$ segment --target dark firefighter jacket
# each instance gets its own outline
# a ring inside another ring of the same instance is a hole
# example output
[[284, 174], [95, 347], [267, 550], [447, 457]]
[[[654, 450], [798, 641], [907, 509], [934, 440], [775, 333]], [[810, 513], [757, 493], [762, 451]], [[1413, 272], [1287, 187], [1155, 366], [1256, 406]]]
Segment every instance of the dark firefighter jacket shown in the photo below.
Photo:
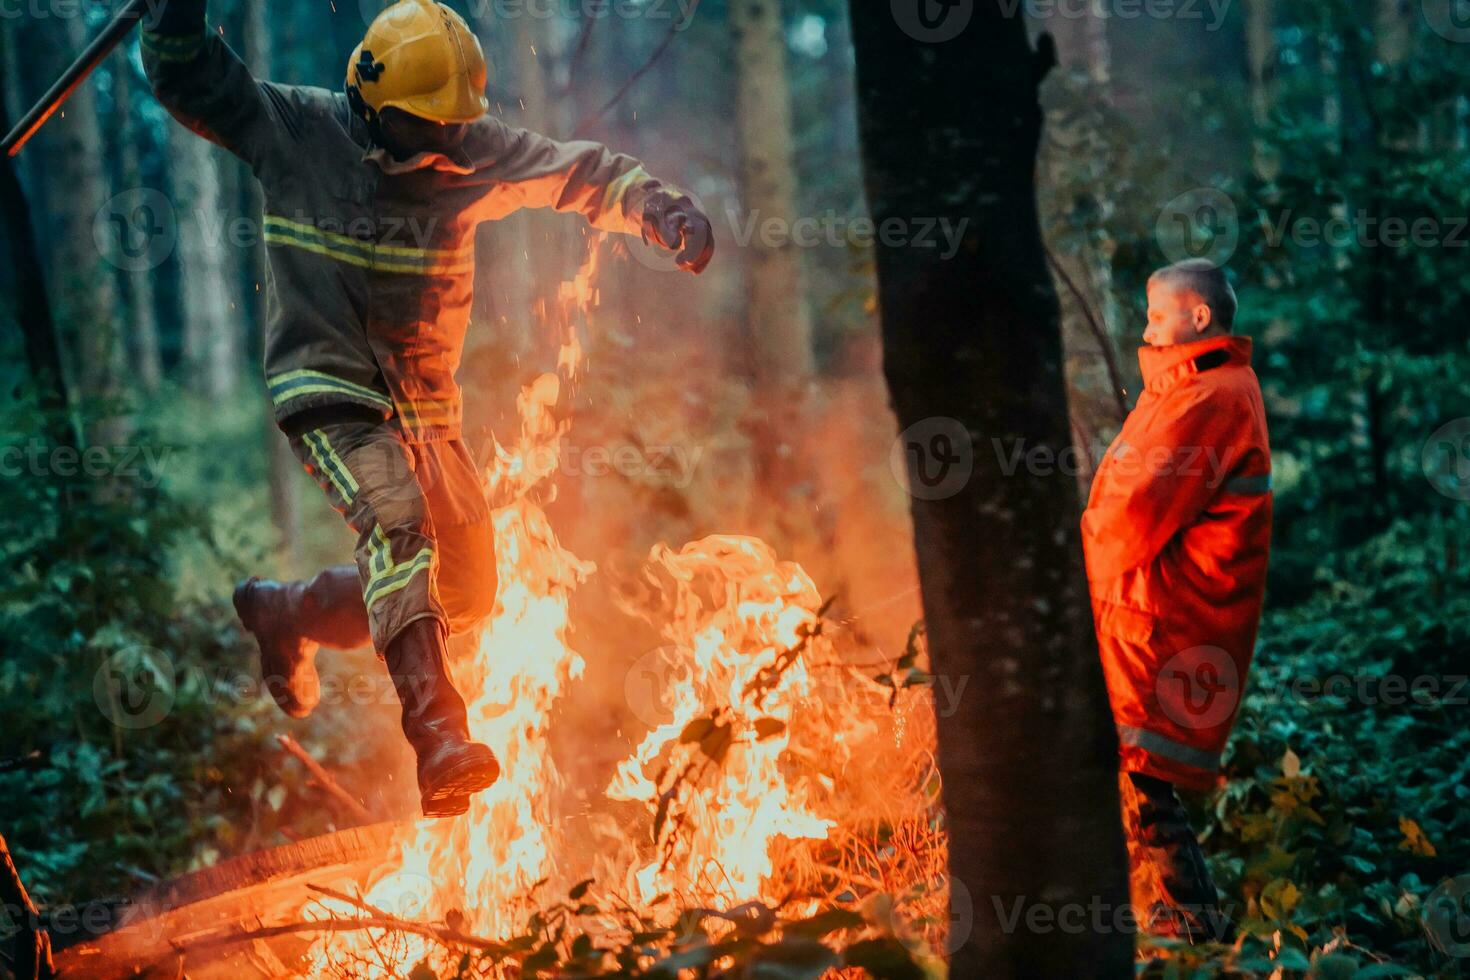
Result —
[[366, 406], [396, 420], [410, 442], [458, 437], [462, 397], [455, 379], [470, 315], [476, 225], [525, 207], [580, 212], [599, 230], [640, 233], [644, 199], [658, 185], [636, 160], [592, 142], [558, 142], [487, 116], [474, 123], [454, 157], [425, 152], [401, 162], [370, 146], [366, 124], [350, 112], [345, 93], [256, 80], [226, 43], [205, 27], [205, 0], [171, 0], [143, 36], [144, 64], [158, 99], [185, 126], [243, 158], [261, 183], [265, 201], [263, 229], [268, 252], [266, 376], [278, 424], [306, 408], [344, 402]]
[[1081, 527], [1102, 663], [1120, 739], [1122, 767], [1200, 790], [1214, 784], [1252, 658], [1264, 592], [1271, 524], [1270, 459], [1265, 413], [1248, 338], [1227, 336], [1139, 351], [1145, 389], [1097, 471]]

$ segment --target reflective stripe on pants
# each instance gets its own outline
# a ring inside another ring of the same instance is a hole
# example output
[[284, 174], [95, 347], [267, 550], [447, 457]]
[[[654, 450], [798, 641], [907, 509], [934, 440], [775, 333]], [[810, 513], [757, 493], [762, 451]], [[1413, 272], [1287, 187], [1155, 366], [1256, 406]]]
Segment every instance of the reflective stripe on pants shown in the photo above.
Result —
[[452, 636], [484, 623], [494, 609], [496, 586], [493, 528], [477, 471], [465, 448], [457, 440], [407, 444], [391, 423], [348, 417], [290, 434], [293, 450], [358, 536], [355, 556], [374, 645], [381, 654], [402, 628], [420, 618], [435, 617]]

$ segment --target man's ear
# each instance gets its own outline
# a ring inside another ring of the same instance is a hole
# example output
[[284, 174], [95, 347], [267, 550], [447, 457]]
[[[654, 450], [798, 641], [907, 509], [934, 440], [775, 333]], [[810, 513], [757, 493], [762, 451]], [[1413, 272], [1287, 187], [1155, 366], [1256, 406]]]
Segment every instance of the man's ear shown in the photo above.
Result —
[[1202, 334], [1211, 327], [1213, 320], [1212, 311], [1206, 303], [1198, 303], [1191, 310], [1192, 321], [1197, 333]]

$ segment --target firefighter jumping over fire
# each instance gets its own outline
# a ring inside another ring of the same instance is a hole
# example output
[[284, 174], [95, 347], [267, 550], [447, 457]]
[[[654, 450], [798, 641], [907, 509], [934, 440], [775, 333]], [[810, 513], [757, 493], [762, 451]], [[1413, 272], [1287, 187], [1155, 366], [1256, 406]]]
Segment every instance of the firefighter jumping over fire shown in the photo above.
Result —
[[446, 669], [446, 638], [484, 624], [496, 601], [496, 570], [491, 519], [478, 471], [460, 438], [462, 395], [455, 377], [470, 316], [476, 226], [526, 207], [577, 212], [599, 230], [637, 235], [676, 253], [678, 266], [699, 274], [713, 256], [710, 222], [685, 192], [650, 175], [638, 161], [593, 142], [562, 142], [508, 125], [488, 112], [486, 61], [477, 38], [458, 14], [433, 0], [400, 0], [378, 14], [349, 60], [343, 91], [257, 80], [225, 42], [205, 26], [205, 0], [170, 0], [143, 35], [144, 64], [157, 98], [181, 124], [244, 159], [262, 187], [269, 268], [265, 371], [275, 419], [306, 468], [358, 536], [354, 564], [329, 567], [308, 581], [281, 583], [253, 578], [236, 588], [234, 608], [259, 645], [263, 680], [281, 709], [296, 719], [310, 714], [321, 696], [314, 658], [320, 643], [347, 649], [370, 641], [386, 663], [402, 706], [402, 731], [415, 752], [423, 814], [436, 818], [457, 815], [500, 775], [493, 750], [470, 739], [465, 706]]

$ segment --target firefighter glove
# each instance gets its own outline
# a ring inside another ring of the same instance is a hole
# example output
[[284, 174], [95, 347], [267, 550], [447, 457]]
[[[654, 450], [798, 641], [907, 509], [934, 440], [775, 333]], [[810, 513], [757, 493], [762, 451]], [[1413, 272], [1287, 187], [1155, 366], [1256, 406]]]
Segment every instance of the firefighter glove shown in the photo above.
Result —
[[715, 250], [711, 222], [688, 195], [678, 191], [659, 189], [651, 194], [645, 204], [643, 218], [643, 240], [676, 252], [676, 265], [698, 275], [709, 263]]

